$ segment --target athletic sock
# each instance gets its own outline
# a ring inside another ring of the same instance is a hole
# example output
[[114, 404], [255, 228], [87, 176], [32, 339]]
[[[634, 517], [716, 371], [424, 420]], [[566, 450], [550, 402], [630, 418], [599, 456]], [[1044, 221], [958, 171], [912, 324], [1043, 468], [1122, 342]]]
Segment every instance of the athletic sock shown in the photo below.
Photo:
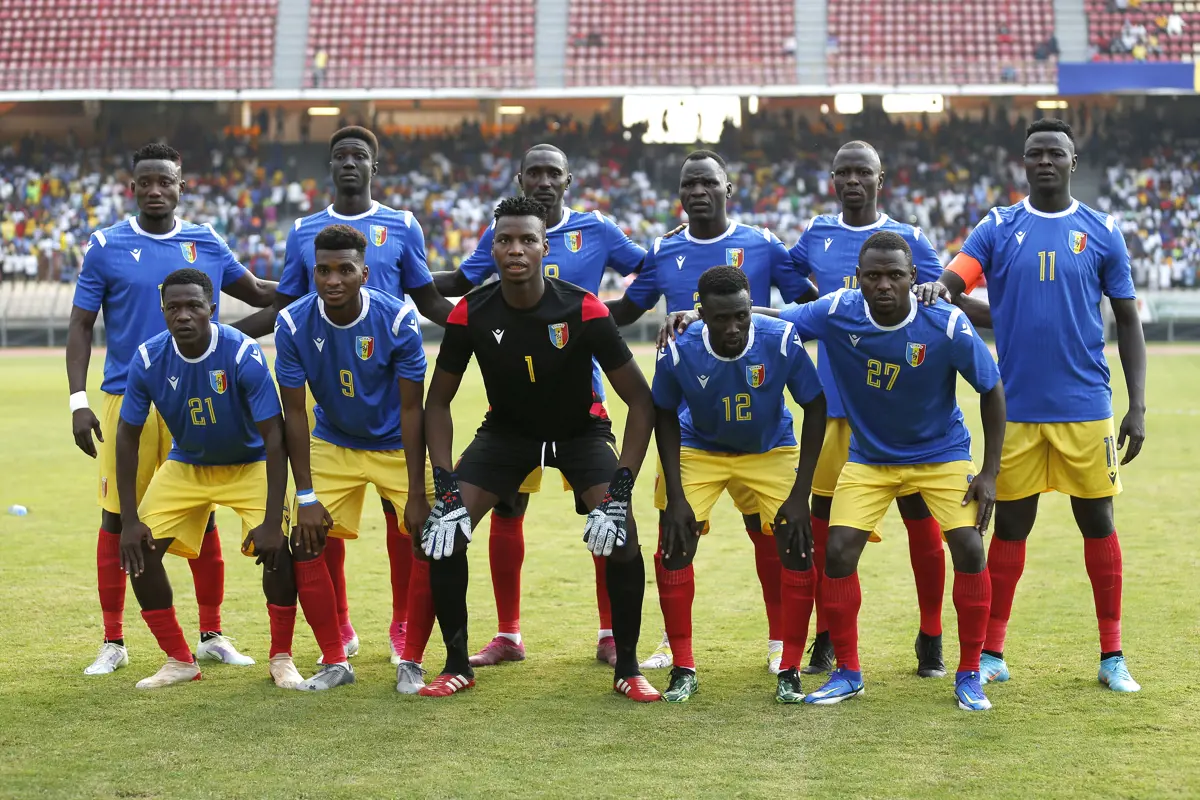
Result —
[[597, 606], [599, 619], [599, 627], [601, 631], [608, 630], [611, 637], [612, 619], [611, 603], [608, 592], [606, 572], [607, 558], [593, 556], [595, 576]]
[[124, 604], [128, 577], [121, 567], [119, 545], [121, 537], [100, 527], [97, 542], [97, 586], [103, 621], [104, 637], [106, 641], [123, 640], [123, 620]]
[[421, 663], [435, 623], [435, 617], [430, 582], [429, 562], [418, 558], [414, 558], [410, 578], [408, 598], [408, 613], [405, 646], [401, 658], [416, 663]]
[[345, 540], [337, 537], [327, 536], [323, 555], [330, 577], [334, 591], [340, 635], [344, 641], [350, 640], [355, 634], [349, 615], [347, 591], [345, 573], [345, 563], [346, 553]]
[[467, 603], [467, 592], [469, 577], [468, 563], [465, 551], [431, 562], [429, 566], [430, 583], [436, 617], [441, 630], [447, 653], [443, 673], [472, 676], [473, 672], [469, 664], [467, 626], [468, 622]]
[[323, 551], [317, 558], [307, 561], [294, 561], [294, 568], [299, 604], [322, 652], [322, 659], [325, 664], [344, 663], [347, 659], [338, 621], [334, 588], [325, 559], [327, 551]]
[[861, 589], [857, 572], [842, 578], [831, 578], [826, 576], [825, 585], [826, 611], [830, 636], [838, 666], [854, 672], [861, 672], [859, 657], [857, 619], [862, 600]]
[[1017, 585], [1023, 573], [1026, 551], [1026, 540], [1008, 541], [993, 535], [987, 558], [992, 594], [985, 644], [985, 650], [991, 653], [1003, 653], [1007, 629]]
[[781, 577], [782, 567], [773, 536], [747, 528], [747, 533], [754, 546], [756, 571], [761, 586], [768, 624], [768, 639], [780, 641], [783, 637], [781, 602]]
[[166, 609], [142, 610], [142, 616], [164, 653], [169, 657], [187, 663], [193, 663], [194, 659], [190, 648], [178, 622], [175, 610], [173, 606]]
[[220, 610], [224, 595], [225, 565], [223, 559], [218, 529], [216, 525], [205, 533], [198, 557], [188, 560], [193, 577], [199, 613], [199, 630], [203, 632], [218, 632], [222, 630]]
[[957, 615], [960, 651], [958, 672], [971, 671], [979, 672], [980, 658], [988, 622], [992, 591], [992, 585], [989, 570], [986, 566], [981, 573], [965, 573], [955, 570], [952, 594]]
[[1084, 538], [1084, 552], [1086, 569], [1092, 586], [1100, 637], [1100, 650], [1104, 652], [1121, 651], [1121, 615], [1123, 572], [1122, 553], [1115, 529], [1109, 536], [1100, 539]]
[[270, 624], [270, 644], [269, 657], [273, 658], [277, 655], [291, 655], [297, 609], [296, 605], [286, 606], [281, 606], [268, 603], [267, 606]]
[[413, 561], [412, 541], [410, 535], [402, 530], [396, 515], [385, 513], [387, 550], [389, 559], [392, 596], [392, 624], [405, 624], [408, 614], [408, 592]]
[[781, 591], [783, 639], [783, 650], [781, 668], [785, 670], [794, 667], [798, 668], [802, 666], [809, 626], [810, 617], [813, 609], [816, 578], [815, 570], [811, 567], [801, 571], [783, 568], [781, 572], [782, 582]]
[[829, 630], [825, 607], [824, 594], [824, 585], [827, 579], [825, 575], [826, 552], [829, 529], [829, 521], [810, 515], [813, 535], [813, 562], [815, 573], [814, 603], [816, 614], [816, 633], [821, 634]]
[[674, 665], [695, 671], [695, 664], [692, 646], [692, 609], [695, 592], [694, 570], [691, 564], [679, 570], [668, 570], [661, 565], [661, 560], [656, 560], [656, 576], [660, 605], [662, 611], [666, 633], [670, 643]]
[[920, 612], [920, 631], [929, 636], [937, 636], [942, 634], [942, 609], [945, 590], [946, 565], [942, 531], [933, 516], [917, 520], [903, 520], [908, 533], [910, 560], [914, 575]]
[[523, 535], [523, 517], [500, 517], [493, 510], [489, 533], [489, 560], [498, 620], [498, 632], [503, 633], [520, 633], [521, 573], [525, 552], [525, 545]]
[[645, 574], [643, 558], [639, 549], [631, 560], [622, 562], [610, 559], [606, 569], [607, 586], [612, 608], [613, 620], [612, 626], [617, 656], [614, 678], [621, 679], [640, 674], [636, 652], [640, 629], [645, 583]]

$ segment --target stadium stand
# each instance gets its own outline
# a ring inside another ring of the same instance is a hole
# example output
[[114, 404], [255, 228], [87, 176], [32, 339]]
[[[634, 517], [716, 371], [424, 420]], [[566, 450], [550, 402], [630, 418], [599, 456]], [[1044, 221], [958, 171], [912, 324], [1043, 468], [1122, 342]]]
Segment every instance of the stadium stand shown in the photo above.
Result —
[[1145, 0], [1134, 2], [1127, 0], [1086, 0], [1089, 41], [1093, 60], [1122, 62], [1143, 61], [1194, 61], [1200, 59], [1200, 3]]
[[83, 0], [0, 0], [0, 88], [7, 90], [72, 89], [228, 89], [271, 87], [277, 0], [110, 0], [102, 4]]
[[312, 0], [307, 50], [307, 87], [366, 88], [389, 86], [522, 88], [532, 84], [535, 13], [535, 0], [411, 0], [402, 4], [388, 0], [360, 0], [351, 4], [334, 0]]

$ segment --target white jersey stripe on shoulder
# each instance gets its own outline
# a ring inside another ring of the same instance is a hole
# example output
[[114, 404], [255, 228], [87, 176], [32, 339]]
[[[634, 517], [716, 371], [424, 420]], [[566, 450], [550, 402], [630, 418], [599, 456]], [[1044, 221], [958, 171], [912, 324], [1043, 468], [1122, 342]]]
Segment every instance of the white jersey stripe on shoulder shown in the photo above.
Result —
[[289, 311], [285, 308], [280, 310], [279, 317], [283, 319], [287, 325], [291, 333], [294, 335], [297, 331], [297, 327], [291, 316]]
[[962, 317], [963, 313], [961, 309], [956, 307], [953, 310], [949, 318], [946, 329], [947, 338], [953, 339], [955, 334], [956, 324], [960, 317]]
[[1114, 216], [1108, 215], [1105, 222], [1107, 230], [1110, 232], [1114, 231], [1115, 220]]
[[999, 227], [1002, 223], [1002, 219], [1000, 215], [999, 209], [997, 207], [993, 207], [990, 212], [995, 220], [995, 224]]
[[97, 241], [101, 247], [105, 247], [107, 243], [106, 238], [102, 230], [96, 230], [93, 234]]
[[846, 290], [842, 288], [837, 290], [833, 294], [833, 298], [829, 309], [827, 313], [832, 316], [838, 307], [843, 296]]
[[654, 242], [653, 247], [653, 251], [656, 255], [658, 253], [664, 237], [657, 237]]
[[668, 339], [668, 346], [671, 352], [673, 365], [678, 365], [680, 360], [675, 339]]
[[239, 364], [247, 350], [253, 346], [254, 340], [250, 338], [243, 339], [243, 341], [235, 357], [235, 364]]
[[303, 221], [304, 221], [305, 217], [300, 217], [295, 220], [294, 225], [294, 230], [299, 230]]
[[403, 216], [406, 227], [411, 228], [413, 217], [412, 213], [407, 210], [403, 211]]
[[593, 211], [593, 212], [597, 220], [601, 223], [605, 223], [605, 218], [602, 212], [598, 209]]
[[148, 368], [151, 366], [151, 361], [145, 343], [139, 345], [138, 350], [142, 358], [145, 367]]
[[786, 322], [781, 338], [780, 351], [783, 355], [787, 356], [787, 349], [794, 326], [792, 322]]

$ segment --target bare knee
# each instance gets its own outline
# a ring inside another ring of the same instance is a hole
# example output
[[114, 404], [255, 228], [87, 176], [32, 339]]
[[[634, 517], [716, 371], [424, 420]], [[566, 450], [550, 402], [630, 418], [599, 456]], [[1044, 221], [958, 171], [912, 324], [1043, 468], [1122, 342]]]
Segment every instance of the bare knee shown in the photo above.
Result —
[[994, 518], [996, 537], [1006, 541], [1023, 541], [1027, 539], [1033, 528], [1036, 519], [1038, 506], [1038, 494], [1013, 501], [1000, 501], [996, 502]]
[[859, 531], [852, 528], [836, 527], [831, 529], [826, 550], [826, 575], [831, 578], [842, 578], [847, 577], [856, 571], [859, 558], [869, 535], [869, 531]]
[[529, 497], [528, 493], [519, 493], [510, 499], [504, 499], [497, 502], [493, 509], [493, 514], [498, 517], [505, 518], [521, 518], [525, 516], [528, 507]]
[[975, 574], [982, 572], [986, 565], [986, 556], [982, 536], [975, 527], [963, 527], [946, 532], [945, 536], [951, 555], [953, 566], [956, 572]]
[[1112, 498], [1105, 498], [1087, 499], [1071, 497], [1072, 510], [1079, 529], [1084, 537], [1096, 539], [1105, 538], [1115, 531]]

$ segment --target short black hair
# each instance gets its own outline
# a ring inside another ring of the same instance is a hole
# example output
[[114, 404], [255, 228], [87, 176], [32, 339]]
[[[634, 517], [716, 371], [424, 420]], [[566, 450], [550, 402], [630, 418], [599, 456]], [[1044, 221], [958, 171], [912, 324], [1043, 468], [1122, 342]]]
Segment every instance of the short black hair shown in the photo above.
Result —
[[354, 250], [365, 256], [367, 241], [363, 233], [355, 228], [345, 224], [334, 224], [325, 227], [317, 235], [314, 240], [314, 251], [319, 250], [337, 251], [342, 250]]
[[544, 227], [546, 223], [547, 211], [543, 205], [530, 198], [522, 196], [516, 196], [503, 199], [496, 207], [494, 213], [494, 218], [498, 220], [503, 217], [532, 216], [542, 221]]
[[911, 267], [913, 263], [912, 251], [904, 237], [892, 231], [879, 231], [870, 236], [861, 247], [858, 259], [860, 263], [867, 252], [871, 250], [884, 251], [902, 251], [906, 257], [907, 264]]
[[547, 151], [555, 153], [561, 156], [569, 172], [569, 161], [565, 152], [556, 146], [548, 143], [538, 143], [529, 148], [521, 157], [520, 166], [522, 172], [524, 171], [526, 159], [529, 154], [536, 151]]
[[200, 286], [206, 299], [211, 303], [214, 293], [213, 285], [210, 279], [203, 271], [190, 267], [176, 270], [169, 274], [160, 286], [160, 297], [165, 298], [165, 292], [168, 287], [176, 285], [195, 285]]
[[730, 265], [720, 265], [709, 268], [700, 276], [697, 289], [700, 300], [703, 305], [705, 298], [715, 295], [731, 295], [743, 291], [750, 292], [750, 285], [747, 276], [741, 269]]
[[1026, 138], [1036, 133], [1047, 132], [1061, 133], [1067, 136], [1073, 146], [1075, 143], [1075, 139], [1072, 127], [1066, 122], [1057, 118], [1042, 118], [1035, 121], [1028, 126], [1026, 130]]
[[714, 151], [705, 149], [699, 149], [688, 154], [684, 160], [685, 165], [687, 161], [698, 161], [710, 159], [715, 161], [723, 172], [727, 171], [726, 163], [722, 157]]
[[332, 153], [337, 143], [346, 139], [358, 139], [367, 143], [373, 158], [377, 157], [379, 150], [378, 139], [374, 133], [362, 126], [347, 126], [338, 130], [331, 136], [329, 144], [330, 153]]
[[134, 167], [142, 161], [153, 160], [162, 160], [181, 165], [182, 161], [180, 153], [173, 148], [165, 144], [154, 142], [146, 144], [134, 151], [131, 162]]

